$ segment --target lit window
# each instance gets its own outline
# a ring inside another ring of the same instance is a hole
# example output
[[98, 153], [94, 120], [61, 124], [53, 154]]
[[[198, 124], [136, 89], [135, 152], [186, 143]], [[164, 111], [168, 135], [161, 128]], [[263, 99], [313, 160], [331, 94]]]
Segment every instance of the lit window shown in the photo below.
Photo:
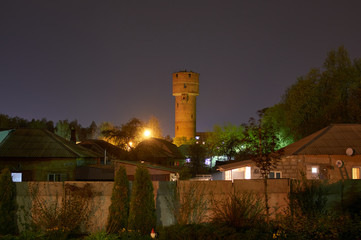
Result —
[[14, 182], [22, 182], [22, 173], [11, 173], [13, 183]]
[[211, 162], [209, 158], [208, 158], [206, 159], [205, 160], [205, 165], [210, 166], [211, 164]]
[[251, 167], [246, 167], [245, 170], [245, 179], [251, 179]]
[[190, 158], [187, 158], [186, 161], [186, 163], [190, 163]]
[[311, 170], [312, 174], [318, 174], [318, 167], [312, 167]]
[[352, 168], [352, 179], [361, 179], [360, 176], [360, 168], [358, 167], [354, 167], [356, 168]]
[[232, 180], [232, 170], [228, 170], [230, 171], [225, 171], [225, 180]]
[[200, 137], [198, 136], [195, 137], [198, 141]]

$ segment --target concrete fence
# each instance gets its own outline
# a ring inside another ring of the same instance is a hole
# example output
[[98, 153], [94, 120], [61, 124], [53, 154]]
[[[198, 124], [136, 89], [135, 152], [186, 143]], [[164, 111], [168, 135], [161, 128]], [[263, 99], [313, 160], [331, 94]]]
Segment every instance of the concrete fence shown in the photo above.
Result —
[[[17, 202], [19, 206], [20, 227], [23, 226], [27, 216], [31, 216], [31, 209], [33, 204], [30, 192], [35, 188], [37, 189], [37, 194], [44, 202], [49, 203], [59, 201], [63, 198], [65, 185], [70, 185], [78, 187], [83, 187], [87, 184], [91, 189], [92, 195], [90, 202], [91, 206], [91, 213], [87, 225], [83, 227], [83, 232], [95, 232], [105, 229], [108, 216], [108, 211], [111, 201], [113, 182], [24, 182], [20, 183], [16, 183], [17, 189]], [[162, 182], [154, 181], [153, 183], [157, 217], [157, 225], [167, 226], [174, 224], [173, 214], [169, 206], [173, 199], [174, 187], [178, 187], [180, 198], [186, 194], [189, 189], [196, 188], [196, 194], [202, 194], [210, 205], [213, 201], [223, 201], [228, 196], [234, 192], [241, 193], [252, 192], [263, 198], [264, 189], [263, 180], [235, 180], [234, 182], [228, 181], [192, 181]], [[273, 210], [281, 211], [287, 207], [288, 196], [290, 189], [290, 183], [289, 179], [270, 179], [268, 182], [269, 204], [271, 208], [271, 213]]]

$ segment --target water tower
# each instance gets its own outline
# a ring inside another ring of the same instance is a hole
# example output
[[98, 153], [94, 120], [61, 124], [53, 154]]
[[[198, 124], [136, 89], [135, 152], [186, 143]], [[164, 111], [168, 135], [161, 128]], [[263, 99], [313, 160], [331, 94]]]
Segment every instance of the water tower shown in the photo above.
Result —
[[175, 136], [174, 143], [178, 146], [185, 143], [189, 143], [189, 140], [195, 139], [196, 129], [196, 98], [199, 94], [199, 74], [194, 72], [188, 71], [182, 71], [173, 73], [173, 96], [175, 96]]

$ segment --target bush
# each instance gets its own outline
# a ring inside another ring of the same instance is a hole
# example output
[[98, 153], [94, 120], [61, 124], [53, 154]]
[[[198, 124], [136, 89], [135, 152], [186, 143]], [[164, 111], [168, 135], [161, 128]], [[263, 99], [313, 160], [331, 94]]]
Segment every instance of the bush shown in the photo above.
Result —
[[108, 234], [104, 231], [99, 232], [95, 233], [94, 233], [84, 238], [84, 240], [117, 240], [118, 238], [118, 236], [114, 234]]
[[12, 181], [10, 170], [6, 168], [1, 171], [0, 178], [0, 235], [13, 234], [18, 234], [17, 215], [16, 189], [16, 184]]
[[118, 233], [123, 229], [127, 229], [127, 225], [129, 213], [129, 182], [127, 178], [126, 171], [124, 167], [120, 166], [120, 167], [115, 176], [114, 183], [111, 200], [111, 204], [109, 208], [109, 215], [107, 225], [107, 233]]
[[57, 197], [52, 201], [47, 200], [39, 195], [38, 184], [34, 184], [30, 190], [31, 197], [33, 202], [31, 213], [32, 220], [38, 231], [41, 230], [51, 239], [66, 239], [69, 233], [75, 233], [80, 229], [81, 225], [86, 223], [90, 214], [90, 201], [92, 197], [92, 192], [89, 184], [87, 184], [83, 187], [79, 187], [69, 184], [64, 184], [63, 192], [61, 198]]
[[138, 166], [135, 175], [135, 179], [133, 183], [132, 190], [130, 206], [129, 218], [128, 225], [128, 229], [138, 231], [145, 235], [150, 234], [151, 230], [155, 227], [156, 223], [155, 205], [153, 189], [153, 185], [148, 171], [145, 167]]
[[230, 194], [227, 198], [220, 201], [216, 201], [213, 203], [212, 216], [212, 222], [217, 224], [221, 224], [233, 227], [238, 229], [241, 228], [252, 228], [257, 225], [265, 222], [265, 218], [264, 211], [263, 202], [260, 197], [255, 195], [251, 193], [241, 194], [233, 192], [235, 193]]
[[198, 224], [202, 222], [206, 213], [208, 209], [208, 201], [205, 195], [205, 189], [200, 187], [200, 184], [196, 182], [189, 182], [189, 185], [179, 183], [173, 187], [172, 191], [172, 195], [167, 198], [168, 207], [172, 213], [175, 220], [177, 224]]

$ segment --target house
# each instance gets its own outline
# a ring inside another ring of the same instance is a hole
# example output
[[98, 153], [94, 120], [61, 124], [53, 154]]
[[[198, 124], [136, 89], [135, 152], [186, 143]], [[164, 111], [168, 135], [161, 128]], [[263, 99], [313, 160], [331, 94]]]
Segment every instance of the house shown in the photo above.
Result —
[[75, 176], [76, 168], [82, 166], [99, 163], [102, 156], [78, 145], [44, 129], [13, 129], [0, 131], [0, 160], [1, 168], [9, 168], [12, 173], [14, 181], [58, 181], [75, 180]]
[[138, 161], [142, 161], [154, 164], [165, 166], [180, 166], [184, 164], [185, 158], [183, 154], [180, 151], [177, 146], [166, 140], [161, 139], [157, 138], [150, 138], [139, 143], [133, 152], [133, 160]]
[[133, 181], [134, 179], [135, 173], [138, 166], [142, 166], [148, 169], [152, 181], [175, 181], [179, 178], [178, 169], [174, 168], [168, 167], [152, 164], [141, 162], [130, 161], [122, 160], [117, 160], [113, 161], [115, 172], [116, 173], [121, 165], [122, 166], [126, 169], [127, 176], [129, 181]]
[[112, 160], [120, 159], [123, 160], [129, 159], [129, 155], [128, 152], [114, 145], [103, 140], [93, 139], [88, 139], [77, 144], [99, 154], [103, 156], [101, 160], [101, 164], [109, 165], [110, 164]]
[[[361, 124], [332, 124], [296, 142], [285, 147], [283, 156], [279, 162], [277, 168], [270, 172], [269, 178], [285, 178], [300, 179], [303, 173], [309, 179], [327, 179], [331, 180], [352, 179], [361, 179]], [[221, 179], [225, 180], [242, 179], [258, 179], [262, 177], [259, 170], [251, 160], [223, 164], [217, 168], [221, 173]]]

